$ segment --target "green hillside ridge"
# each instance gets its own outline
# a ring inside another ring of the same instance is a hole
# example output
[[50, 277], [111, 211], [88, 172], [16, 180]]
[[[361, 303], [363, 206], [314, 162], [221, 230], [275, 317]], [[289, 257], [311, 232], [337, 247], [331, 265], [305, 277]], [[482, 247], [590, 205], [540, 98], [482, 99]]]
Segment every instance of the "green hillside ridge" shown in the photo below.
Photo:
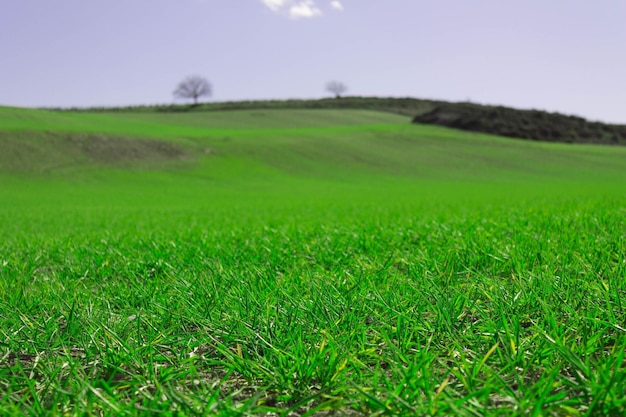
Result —
[[420, 99], [409, 97], [398, 98], [394, 97], [371, 97], [343, 96], [339, 98], [305, 99], [268, 100], [248, 100], [240, 101], [208, 102], [191, 105], [185, 104], [148, 105], [114, 107], [98, 107], [72, 108], [66, 109], [62, 108], [54, 109], [59, 111], [104, 112], [164, 112], [168, 113], [177, 112], [212, 111], [237, 110], [267, 110], [271, 109], [280, 110], [307, 109], [356, 109], [389, 112], [411, 117], [429, 111], [443, 101]]
[[[55, 175], [98, 166], [112, 168], [183, 169], [190, 174], [242, 180], [271, 172], [281, 178], [339, 178], [357, 181], [381, 177], [456, 180], [487, 179], [493, 181], [514, 179], [529, 180], [540, 177], [587, 180], [593, 178], [618, 182], [624, 180], [626, 150], [619, 148], [525, 142], [477, 133], [465, 133], [442, 127], [410, 124], [407, 118], [394, 114], [364, 110], [257, 110], [169, 113], [117, 112], [106, 113], [62, 112], [24, 109], [0, 108], [0, 172]], [[236, 175], [230, 173], [230, 165], [239, 167]]]
[[173, 113], [181, 113], [203, 111], [256, 110], [331, 109], [356, 109], [386, 112], [412, 117], [415, 123], [436, 124], [466, 130], [492, 134], [515, 138], [554, 142], [626, 145], [626, 125], [613, 124], [590, 121], [580, 117], [533, 109], [528, 110], [466, 102], [450, 102], [439, 100], [430, 100], [407, 97], [402, 98], [388, 97], [367, 97], [349, 96], [338, 98], [274, 100], [237, 101], [205, 103], [194, 105], [184, 105], [176, 104], [166, 105], [99, 108], [69, 109], [69, 111], [99, 112], [150, 113], [156, 112]]

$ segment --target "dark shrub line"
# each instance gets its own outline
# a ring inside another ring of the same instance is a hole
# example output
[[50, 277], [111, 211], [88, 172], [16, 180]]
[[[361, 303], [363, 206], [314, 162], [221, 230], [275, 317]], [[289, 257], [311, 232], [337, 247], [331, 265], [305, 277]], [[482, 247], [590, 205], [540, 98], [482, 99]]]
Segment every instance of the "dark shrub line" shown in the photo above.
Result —
[[615, 125], [588, 121], [580, 117], [535, 110], [521, 110], [499, 106], [486, 106], [469, 103], [441, 103], [430, 111], [416, 116], [412, 121], [416, 123], [435, 124], [469, 131], [480, 132], [516, 138], [554, 142], [607, 144], [626, 145], [626, 125]]

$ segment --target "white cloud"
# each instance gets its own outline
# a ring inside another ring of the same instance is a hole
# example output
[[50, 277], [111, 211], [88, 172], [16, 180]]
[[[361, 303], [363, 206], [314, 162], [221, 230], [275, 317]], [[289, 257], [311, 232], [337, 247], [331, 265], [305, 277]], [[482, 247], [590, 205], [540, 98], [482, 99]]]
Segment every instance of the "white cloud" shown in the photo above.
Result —
[[264, 4], [270, 9], [273, 11], [278, 12], [286, 6], [292, 1], [289, 0], [262, 0], [263, 4]]
[[344, 8], [342, 4], [339, 0], [334, 0], [332, 1], [331, 2], [331, 7], [336, 10], [340, 11], [344, 10]]
[[[322, 10], [317, 5], [316, 0], [261, 0], [264, 5], [274, 12], [287, 16], [293, 19], [307, 18], [311, 18], [323, 15]], [[330, 3], [332, 7], [338, 10], [336, 5], [333, 3], [339, 3], [339, 7], [342, 7], [339, 1], [336, 0]]]
[[294, 3], [289, 9], [289, 16], [294, 19], [301, 18], [309, 18], [321, 15], [322, 11], [318, 8], [312, 0], [307, 0]]

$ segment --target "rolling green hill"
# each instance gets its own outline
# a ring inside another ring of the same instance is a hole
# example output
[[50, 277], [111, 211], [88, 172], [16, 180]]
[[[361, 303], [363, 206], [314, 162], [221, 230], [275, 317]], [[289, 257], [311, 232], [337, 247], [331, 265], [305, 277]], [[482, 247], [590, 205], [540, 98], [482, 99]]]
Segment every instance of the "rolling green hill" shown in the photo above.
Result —
[[351, 204], [361, 201], [368, 204], [387, 201], [481, 200], [499, 196], [517, 196], [521, 198], [562, 193], [567, 195], [571, 189], [594, 193], [624, 191], [626, 180], [626, 148], [519, 141], [483, 134], [465, 132], [443, 127], [411, 124], [409, 118], [389, 113], [364, 110], [282, 109], [169, 113], [147, 112], [62, 112], [0, 107], [0, 175], [3, 185], [0, 191], [0, 200], [6, 207], [68, 207], [103, 206], [142, 207], [233, 206], [248, 201], [280, 205], [287, 201], [307, 201], [313, 204]]
[[123, 171], [145, 169], [224, 179], [230, 181], [246, 181], [251, 177], [271, 175], [283, 180], [310, 179], [338, 179], [359, 182], [384, 177], [406, 180], [432, 179], [443, 180], [531, 181], [540, 179], [623, 182], [626, 174], [626, 149], [525, 142], [433, 126], [413, 125], [404, 117], [392, 114], [361, 110], [256, 110], [174, 113], [115, 112], [111, 113], [78, 113], [6, 108], [0, 108], [0, 171], [3, 175], [24, 174], [56, 177], [101, 169]]
[[72, 109], [73, 112], [104, 113], [118, 112], [123, 113], [177, 113], [243, 110], [291, 110], [295, 109], [364, 110], [384, 112], [411, 117], [415, 123], [433, 124], [471, 131], [522, 139], [552, 142], [618, 145], [626, 145], [626, 125], [613, 124], [590, 121], [580, 117], [534, 109], [529, 110], [465, 102], [452, 102], [412, 98], [382, 97], [364, 97], [353, 96], [336, 99], [309, 99], [241, 101], [202, 103], [194, 105], [168, 105]]
[[480, 199], [486, 189], [488, 194], [548, 194], [574, 188], [596, 191], [608, 188], [622, 190], [626, 181], [626, 148], [529, 142], [455, 130], [443, 127], [411, 124], [409, 119], [399, 115], [363, 110], [296, 109], [286, 110], [252, 110], [173, 113], [113, 112], [109, 113], [61, 112], [0, 107], [0, 176], [3, 182], [0, 199], [13, 205], [21, 201], [53, 201], [63, 206], [72, 204], [141, 205], [145, 204], [182, 205], [200, 200], [208, 204], [239, 202], [246, 197], [275, 201], [290, 199], [349, 201], [385, 199], [390, 195], [410, 199], [439, 195]]

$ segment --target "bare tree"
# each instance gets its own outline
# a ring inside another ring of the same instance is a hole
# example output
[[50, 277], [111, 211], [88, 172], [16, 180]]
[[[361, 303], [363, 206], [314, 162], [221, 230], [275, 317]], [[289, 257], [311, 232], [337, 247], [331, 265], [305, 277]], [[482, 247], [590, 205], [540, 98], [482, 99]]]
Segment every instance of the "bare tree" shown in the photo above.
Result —
[[206, 96], [210, 96], [212, 91], [211, 85], [206, 78], [195, 75], [186, 78], [181, 82], [178, 85], [176, 89], [173, 93], [176, 98], [194, 99], [194, 104], [197, 104], [199, 97]]
[[342, 94], [346, 92], [349, 88], [344, 84], [340, 82], [334, 81], [330, 81], [326, 86], [326, 90], [334, 94], [336, 98], [340, 98]]

